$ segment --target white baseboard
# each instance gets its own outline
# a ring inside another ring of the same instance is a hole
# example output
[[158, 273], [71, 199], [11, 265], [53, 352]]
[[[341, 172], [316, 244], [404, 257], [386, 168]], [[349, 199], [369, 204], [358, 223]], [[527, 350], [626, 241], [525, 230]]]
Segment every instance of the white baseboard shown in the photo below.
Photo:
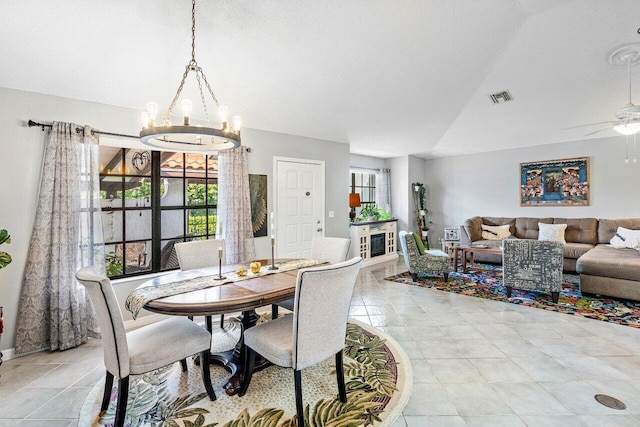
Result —
[[3, 355], [2, 360], [5, 361], [10, 360], [15, 357], [15, 348], [9, 348], [11, 349], [2, 350]]

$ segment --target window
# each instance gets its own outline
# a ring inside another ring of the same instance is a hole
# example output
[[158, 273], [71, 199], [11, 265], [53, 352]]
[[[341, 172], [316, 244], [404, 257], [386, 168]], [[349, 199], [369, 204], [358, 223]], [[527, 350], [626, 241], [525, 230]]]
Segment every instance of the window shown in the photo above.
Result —
[[361, 207], [356, 209], [356, 214], [359, 215], [361, 208], [367, 205], [372, 205], [376, 204], [376, 176], [375, 172], [357, 171], [352, 171], [351, 176], [351, 181], [350, 192], [360, 194]]
[[112, 278], [118, 278], [179, 268], [174, 244], [183, 241], [205, 239], [215, 236], [217, 208], [217, 157], [198, 154], [150, 151], [100, 145], [100, 182], [102, 205], [102, 219], [105, 243], [107, 275]]

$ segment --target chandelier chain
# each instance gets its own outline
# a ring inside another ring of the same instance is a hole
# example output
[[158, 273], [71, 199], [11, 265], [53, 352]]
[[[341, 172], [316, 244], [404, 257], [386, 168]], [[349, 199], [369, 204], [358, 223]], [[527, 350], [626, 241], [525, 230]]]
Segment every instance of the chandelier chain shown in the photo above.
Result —
[[187, 76], [191, 69], [191, 64], [188, 64], [186, 67], [182, 77], [182, 79], [175, 95], [167, 111], [163, 117], [163, 121], [168, 121], [170, 118], [172, 112], [184, 86]]
[[200, 94], [201, 99], [203, 106], [207, 123], [210, 123], [210, 121], [207, 107], [203, 92], [200, 76], [202, 73], [202, 71], [200, 67], [196, 70], [196, 78]]
[[195, 0], [192, 0], [192, 32], [191, 36], [192, 40], [192, 60], [191, 58], [192, 63], [195, 63]]
[[210, 94], [212, 97], [217, 107], [221, 106], [220, 105], [219, 102], [216, 97], [211, 87], [208, 82], [206, 77], [200, 68], [199, 69], [200, 73]]

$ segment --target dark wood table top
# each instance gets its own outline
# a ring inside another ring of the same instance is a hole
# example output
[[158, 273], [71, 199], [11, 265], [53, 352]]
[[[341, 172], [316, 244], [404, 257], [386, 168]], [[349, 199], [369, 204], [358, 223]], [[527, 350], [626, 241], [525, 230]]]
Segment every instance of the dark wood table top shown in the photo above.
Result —
[[[270, 304], [294, 297], [297, 275], [299, 269], [295, 269], [257, 277], [250, 277], [244, 280], [161, 298], [150, 301], [144, 306], [145, 309], [159, 314], [190, 316], [203, 316], [221, 314], [230, 312], [250, 310], [261, 306]], [[218, 276], [218, 267], [208, 267], [200, 269], [185, 271], [179, 271], [154, 278], [144, 283], [138, 287], [174, 282], [207, 275]], [[235, 271], [242, 266], [249, 269], [249, 263], [231, 264], [222, 266], [222, 274]], [[271, 260], [259, 260], [263, 266], [271, 265]]]

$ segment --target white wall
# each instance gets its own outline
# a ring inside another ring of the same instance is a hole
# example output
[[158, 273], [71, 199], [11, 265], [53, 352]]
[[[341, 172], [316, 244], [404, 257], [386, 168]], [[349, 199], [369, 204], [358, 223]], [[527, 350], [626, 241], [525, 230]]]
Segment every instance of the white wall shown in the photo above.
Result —
[[[13, 263], [0, 271], [0, 305], [4, 307], [4, 332], [1, 336], [0, 349], [13, 348], [19, 297], [36, 208], [42, 158], [46, 133], [36, 128], [28, 128], [26, 124], [29, 119], [41, 122], [68, 121], [82, 125], [86, 124], [105, 131], [136, 135], [139, 131], [139, 111], [89, 102], [0, 88], [0, 229], [6, 228], [12, 236], [12, 244], [0, 247], [12, 255]], [[327, 141], [249, 129], [244, 129], [243, 134], [243, 144], [251, 148], [249, 155], [249, 173], [268, 175], [269, 193], [269, 207], [273, 206], [272, 175], [272, 156], [318, 159], [326, 161], [326, 211], [332, 210], [336, 212], [335, 218], [330, 218], [325, 214], [326, 236], [348, 237], [348, 205], [349, 145]], [[116, 284], [116, 293], [121, 304], [126, 297], [141, 281], [136, 279]], [[270, 257], [270, 249], [267, 238], [257, 238], [256, 243], [258, 257]], [[129, 319], [128, 312], [124, 311], [125, 319]]]
[[368, 156], [354, 154], [350, 154], [350, 167], [369, 169], [379, 169], [388, 167], [386, 159], [372, 157]]
[[[445, 227], [459, 227], [464, 220], [473, 216], [538, 217], [553, 217], [580, 218], [584, 217], [613, 218], [640, 217], [640, 163], [625, 163], [625, 145], [623, 136], [546, 145], [425, 161], [425, 183], [430, 194], [428, 205], [430, 217], [435, 223], [433, 229], [435, 236], [430, 232], [431, 245], [435, 246]], [[590, 206], [580, 207], [521, 207], [519, 201], [520, 163], [586, 156], [590, 158]]]

